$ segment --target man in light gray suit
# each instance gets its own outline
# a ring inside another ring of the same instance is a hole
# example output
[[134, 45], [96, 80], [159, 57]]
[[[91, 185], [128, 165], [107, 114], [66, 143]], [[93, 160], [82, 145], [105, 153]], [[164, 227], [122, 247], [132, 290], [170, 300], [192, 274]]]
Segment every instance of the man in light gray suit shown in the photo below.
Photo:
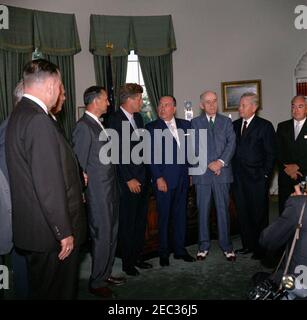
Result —
[[208, 254], [210, 246], [209, 221], [211, 202], [211, 197], [213, 194], [217, 214], [217, 218], [219, 238], [219, 244], [225, 256], [228, 261], [235, 261], [235, 256], [230, 238], [229, 225], [229, 211], [228, 213], [230, 183], [233, 181], [232, 171], [230, 162], [235, 150], [235, 135], [231, 120], [227, 117], [217, 113], [217, 96], [215, 92], [210, 91], [206, 91], [200, 95], [200, 107], [203, 111], [201, 115], [191, 121], [192, 129], [196, 129], [196, 150], [195, 155], [199, 157], [199, 141], [198, 134], [200, 129], [207, 129], [207, 169], [205, 173], [200, 175], [193, 175], [192, 180], [196, 187], [198, 212], [199, 212], [199, 249], [197, 255], [197, 260], [204, 260]]
[[[91, 294], [106, 298], [111, 297], [112, 293], [111, 289], [107, 287], [107, 283], [118, 285], [124, 283], [125, 279], [121, 277], [115, 277], [111, 276], [117, 242], [119, 210], [119, 194], [116, 177], [115, 165], [111, 164], [101, 164], [99, 157], [99, 153], [103, 145], [107, 143], [108, 134], [99, 119], [106, 112], [109, 104], [107, 94], [103, 87], [97, 86], [92, 86], [85, 90], [84, 95], [84, 103], [86, 107], [85, 115], [79, 120], [73, 133], [73, 147], [83, 172], [87, 174], [88, 182], [86, 192], [86, 200], [90, 234], [92, 242], [92, 271], [89, 285]], [[100, 141], [100, 135], [104, 136], [104, 141]]]

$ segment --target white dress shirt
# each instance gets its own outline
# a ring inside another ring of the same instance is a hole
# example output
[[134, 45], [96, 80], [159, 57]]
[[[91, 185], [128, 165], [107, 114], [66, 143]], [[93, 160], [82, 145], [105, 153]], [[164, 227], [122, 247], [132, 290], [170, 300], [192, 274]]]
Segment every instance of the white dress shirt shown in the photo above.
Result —
[[298, 121], [294, 119], [294, 125], [295, 139], [295, 141], [298, 136], [306, 120], [306, 116], [305, 118], [299, 121]]
[[107, 137], [108, 138], [109, 138], [108, 134], [106, 130], [97, 116], [86, 110], [85, 113], [97, 122], [98, 125], [100, 126]]
[[31, 100], [36, 103], [44, 110], [47, 115], [48, 115], [48, 110], [46, 105], [38, 98], [32, 95], [28, 94], [23, 94], [23, 96]]
[[246, 130], [247, 129], [250, 123], [253, 119], [255, 117], [255, 113], [253, 116], [248, 119], [242, 119], [241, 132], [241, 134], [244, 126], [244, 122], [246, 121], [247, 122], [246, 126]]
[[165, 121], [165, 123], [171, 132], [177, 143], [178, 147], [180, 147], [180, 142], [177, 128], [175, 119], [174, 117], [169, 121]]

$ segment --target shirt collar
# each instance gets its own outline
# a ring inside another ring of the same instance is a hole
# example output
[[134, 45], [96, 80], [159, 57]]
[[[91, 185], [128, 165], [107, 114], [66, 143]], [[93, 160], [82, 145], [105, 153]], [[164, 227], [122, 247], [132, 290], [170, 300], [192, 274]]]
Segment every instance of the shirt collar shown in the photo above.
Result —
[[120, 109], [121, 107], [121, 109], [127, 117], [130, 122], [132, 118], [133, 120], [133, 114], [130, 113], [121, 106]]
[[57, 119], [53, 113], [51, 112], [49, 112], [49, 115], [54, 119], [52, 120], [57, 121]]
[[294, 119], [294, 125], [295, 127], [298, 123], [300, 125], [298, 126], [303, 126], [306, 120], [306, 116], [305, 118], [299, 121], [298, 121]]
[[247, 122], [247, 126], [249, 126], [250, 122], [252, 121], [255, 116], [255, 113], [253, 116], [248, 119], [242, 119], [242, 125], [243, 127], [245, 120]]
[[214, 122], [216, 117], [216, 114], [212, 116], [209, 116], [207, 113], [206, 116], [209, 123], [211, 117], [212, 119], [213, 123]]
[[38, 98], [30, 94], [24, 94], [23, 96], [31, 100], [37, 104], [44, 110], [47, 115], [48, 115], [48, 111], [47, 107], [44, 102], [43, 102]]
[[101, 128], [102, 126], [102, 124], [97, 116], [90, 112], [86, 110], [85, 113], [97, 122], [100, 126]]
[[164, 122], [167, 124], [165, 125], [169, 125], [172, 124], [176, 126], [175, 118], [173, 117], [171, 120], [167, 121], [164, 120]]

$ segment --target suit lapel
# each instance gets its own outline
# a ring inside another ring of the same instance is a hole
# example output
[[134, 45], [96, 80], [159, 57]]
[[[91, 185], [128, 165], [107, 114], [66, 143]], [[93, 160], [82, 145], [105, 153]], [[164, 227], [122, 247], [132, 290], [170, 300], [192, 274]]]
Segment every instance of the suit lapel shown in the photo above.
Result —
[[[258, 119], [256, 115], [254, 117], [247, 127], [245, 132], [243, 136], [241, 136], [242, 139], [246, 139], [250, 133], [251, 132], [257, 127], [257, 125]], [[240, 136], [241, 134], [241, 127], [240, 128]], [[241, 126], [242, 126], [242, 120], [241, 122]]]
[[[307, 133], [307, 120], [306, 118], [304, 125], [303, 125], [297, 138], [296, 141], [298, 141], [302, 139], [304, 139], [304, 137]], [[293, 140], [294, 138], [294, 120], [292, 121], [293, 135]]]
[[[87, 114], [85, 113], [83, 116], [84, 120], [89, 124], [97, 135], [99, 138], [99, 135], [102, 133], [100, 132], [104, 132], [103, 128], [91, 117]], [[107, 139], [109, 140], [109, 138], [107, 135]]]

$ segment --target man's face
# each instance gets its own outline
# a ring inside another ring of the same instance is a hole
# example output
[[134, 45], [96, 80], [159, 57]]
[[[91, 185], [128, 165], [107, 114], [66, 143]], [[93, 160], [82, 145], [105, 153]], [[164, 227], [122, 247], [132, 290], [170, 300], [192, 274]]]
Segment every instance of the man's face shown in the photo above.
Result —
[[57, 101], [60, 94], [61, 87], [62, 83], [60, 76], [52, 76], [54, 77], [50, 77], [47, 81], [47, 88], [46, 92], [47, 98], [49, 102], [48, 105], [46, 104], [50, 111], [54, 106], [56, 106]]
[[130, 105], [133, 112], [133, 113], [140, 112], [141, 108], [143, 104], [142, 94], [140, 93], [138, 94], [136, 94], [133, 98], [131, 97], [127, 98], [130, 100]]
[[248, 119], [253, 116], [256, 112], [257, 111], [257, 107], [253, 102], [252, 97], [244, 97], [240, 99], [239, 113], [240, 117], [244, 119]]
[[172, 98], [170, 97], [162, 97], [160, 100], [158, 107], [158, 114], [159, 118], [166, 121], [170, 121], [173, 117], [176, 111], [176, 107], [174, 106], [174, 102]]
[[65, 95], [65, 91], [63, 83], [61, 83], [60, 88], [60, 90], [58, 98], [55, 106], [51, 110], [52, 113], [55, 114], [59, 113], [62, 109], [64, 102], [66, 99]]
[[212, 92], [208, 92], [203, 96], [201, 101], [200, 108], [204, 110], [208, 116], [214, 116], [217, 112], [218, 105], [217, 104], [217, 95]]
[[295, 98], [291, 106], [291, 110], [292, 116], [295, 120], [299, 121], [304, 119], [306, 117], [307, 109], [305, 101], [306, 100], [302, 98], [304, 97], [299, 97]]
[[108, 97], [105, 91], [103, 90], [102, 90], [99, 96], [95, 98], [97, 107], [98, 107], [101, 114], [105, 114], [109, 105]]

